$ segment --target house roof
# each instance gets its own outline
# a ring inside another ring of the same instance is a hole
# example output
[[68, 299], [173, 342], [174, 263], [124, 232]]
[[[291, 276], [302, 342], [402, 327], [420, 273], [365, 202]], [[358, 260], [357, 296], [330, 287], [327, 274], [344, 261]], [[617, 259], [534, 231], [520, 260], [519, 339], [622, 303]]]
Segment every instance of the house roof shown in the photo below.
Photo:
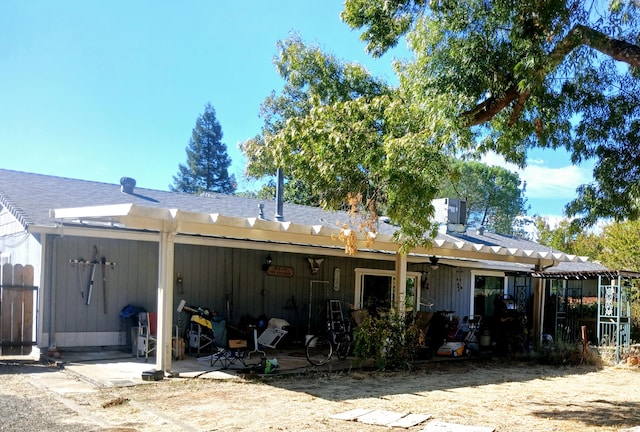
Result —
[[[259, 217], [259, 204], [264, 205], [263, 210], [266, 220], [274, 220], [276, 208], [274, 201], [214, 193], [199, 195], [165, 191], [136, 187], [133, 193], [128, 194], [121, 191], [121, 185], [37, 174], [0, 169], [0, 204], [7, 208], [25, 227], [29, 225], [46, 226], [55, 226], [57, 222], [50, 214], [50, 210], [58, 208], [68, 208], [125, 204], [132, 204], [143, 207], [160, 208], [176, 208], [190, 212], [217, 213], [235, 217]], [[320, 223], [335, 224], [339, 214], [324, 211], [314, 207], [285, 203], [284, 212], [286, 220], [301, 224], [311, 225]]]
[[599, 277], [614, 279], [620, 277], [624, 279], [640, 279], [640, 273], [632, 271], [610, 269], [597, 262], [586, 261], [579, 263], [575, 262], [573, 263], [561, 262], [553, 267], [541, 272], [536, 271], [532, 272], [532, 276], [541, 278], [552, 279], [596, 279]]
[[[123, 224], [128, 228], [156, 230], [165, 222], [179, 224], [181, 233], [261, 240], [268, 239], [293, 243], [300, 242], [325, 247], [336, 247], [341, 244], [333, 238], [339, 231], [338, 222], [347, 222], [347, 213], [325, 211], [320, 208], [284, 203], [284, 222], [275, 221], [276, 205], [274, 201], [211, 193], [197, 195], [156, 190], [137, 187], [130, 193], [123, 192], [121, 185], [74, 179], [0, 169], [0, 204], [15, 216], [25, 228], [34, 231], [66, 224], [79, 224], [90, 221], [108, 221], [115, 224]], [[419, 248], [412, 250], [412, 258], [419, 259], [434, 255], [446, 257], [510, 262], [549, 266], [564, 262], [569, 265], [586, 262], [586, 258], [568, 255], [537, 243], [505, 235], [467, 230], [462, 232], [439, 233], [433, 241], [433, 248]], [[394, 226], [381, 221], [376, 241], [370, 246], [371, 251], [396, 252], [399, 245], [393, 240]], [[366, 247], [361, 237], [360, 248]]]

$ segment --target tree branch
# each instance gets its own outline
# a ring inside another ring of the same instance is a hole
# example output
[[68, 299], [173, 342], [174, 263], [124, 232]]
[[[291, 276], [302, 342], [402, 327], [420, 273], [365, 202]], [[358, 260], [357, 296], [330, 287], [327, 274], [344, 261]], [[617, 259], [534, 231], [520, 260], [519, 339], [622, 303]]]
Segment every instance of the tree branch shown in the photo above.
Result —
[[509, 127], [512, 127], [517, 121], [528, 98], [531, 93], [527, 90], [524, 91], [519, 93], [519, 94], [509, 120]]
[[516, 85], [512, 85], [501, 97], [497, 98], [493, 96], [490, 97], [475, 107], [473, 109], [462, 114], [463, 117], [467, 117], [466, 127], [470, 127], [484, 123], [490, 120], [497, 114], [505, 108], [514, 100], [519, 97], [520, 93], [518, 90]]
[[[574, 48], [583, 45], [588, 46], [616, 60], [640, 69], [640, 46], [629, 43], [625, 41], [612, 38], [599, 31], [577, 23], [569, 32], [565, 38], [560, 41], [548, 56], [547, 70], [544, 75], [555, 69]], [[517, 102], [509, 121], [509, 126], [513, 126], [517, 120], [530, 94], [528, 90], [522, 92], [518, 91], [517, 85], [513, 84], [503, 95], [498, 98], [492, 96], [461, 115], [467, 119], [466, 123], [468, 127], [481, 124], [488, 121], [516, 100]]]
[[[612, 38], [605, 34], [597, 30], [578, 24], [573, 28], [565, 39], [574, 38], [578, 43], [570, 47], [567, 53], [580, 44], [586, 45], [616, 60], [640, 69], [640, 46], [625, 41]], [[565, 41], [563, 40], [559, 45]]]

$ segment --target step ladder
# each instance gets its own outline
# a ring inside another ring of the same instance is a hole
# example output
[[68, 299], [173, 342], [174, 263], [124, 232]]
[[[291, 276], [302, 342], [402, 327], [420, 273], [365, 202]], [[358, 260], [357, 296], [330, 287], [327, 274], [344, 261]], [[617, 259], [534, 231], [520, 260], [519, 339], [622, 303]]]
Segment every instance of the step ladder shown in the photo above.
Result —
[[345, 331], [344, 323], [344, 319], [340, 300], [336, 300], [329, 299], [327, 302], [327, 313], [330, 324], [333, 331]]

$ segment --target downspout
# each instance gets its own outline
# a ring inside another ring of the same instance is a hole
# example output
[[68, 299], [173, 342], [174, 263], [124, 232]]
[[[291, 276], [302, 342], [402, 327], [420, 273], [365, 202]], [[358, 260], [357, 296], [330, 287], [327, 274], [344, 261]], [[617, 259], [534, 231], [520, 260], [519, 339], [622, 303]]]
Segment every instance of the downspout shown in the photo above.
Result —
[[[47, 347], [55, 346], [56, 344], [55, 330], [56, 326], [56, 284], [57, 270], [56, 272], [57, 265], [56, 240], [60, 237], [56, 235], [50, 236], [46, 235], [47, 238], [51, 237], [50, 246], [50, 269], [48, 281], [49, 309], [48, 320], [49, 324], [48, 333]], [[45, 255], [46, 253], [46, 244], [45, 246]]]
[[173, 295], [174, 283], [173, 279], [174, 271], [174, 242], [178, 226], [175, 221], [168, 221], [163, 224], [163, 228], [160, 233], [159, 246], [159, 265], [157, 299], [157, 337], [156, 360], [156, 369], [160, 371], [170, 372], [172, 364], [172, 333]]

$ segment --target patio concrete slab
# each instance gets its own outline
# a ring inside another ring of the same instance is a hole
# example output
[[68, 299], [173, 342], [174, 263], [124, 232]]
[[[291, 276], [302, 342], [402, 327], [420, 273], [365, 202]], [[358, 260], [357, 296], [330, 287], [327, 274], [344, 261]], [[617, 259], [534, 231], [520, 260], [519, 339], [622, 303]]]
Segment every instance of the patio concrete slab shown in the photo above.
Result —
[[[146, 362], [144, 358], [137, 358], [129, 353], [117, 351], [74, 351], [66, 352], [62, 349], [60, 358], [45, 358], [51, 362], [55, 362], [62, 371], [94, 386], [100, 388], [140, 385], [151, 383], [142, 379], [143, 372], [155, 370], [155, 357], [150, 357]], [[209, 358], [199, 358], [187, 356], [184, 360], [173, 360], [170, 373], [166, 374], [165, 378], [236, 379], [248, 373], [258, 373], [255, 367], [260, 363], [261, 357], [246, 357], [227, 368], [222, 368], [219, 363], [212, 366]], [[352, 360], [348, 359], [343, 361], [335, 360], [322, 367], [311, 366], [306, 359], [301, 349], [285, 349], [283, 350], [267, 350], [265, 359], [276, 359], [278, 364], [275, 374], [289, 374], [302, 373], [314, 370], [334, 371], [353, 368]], [[59, 383], [51, 381], [51, 386], [58, 387]]]

